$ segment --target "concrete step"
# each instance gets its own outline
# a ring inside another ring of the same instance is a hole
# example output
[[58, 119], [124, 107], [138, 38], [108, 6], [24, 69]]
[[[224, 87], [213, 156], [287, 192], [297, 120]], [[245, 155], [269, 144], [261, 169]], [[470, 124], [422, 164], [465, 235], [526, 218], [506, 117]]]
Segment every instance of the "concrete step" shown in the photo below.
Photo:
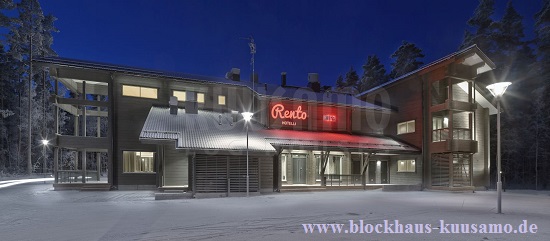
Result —
[[89, 183], [91, 184], [83, 184], [80, 189], [80, 191], [110, 191], [111, 187], [111, 185], [107, 183], [103, 184], [104, 183], [99, 184], [93, 183], [94, 184]]

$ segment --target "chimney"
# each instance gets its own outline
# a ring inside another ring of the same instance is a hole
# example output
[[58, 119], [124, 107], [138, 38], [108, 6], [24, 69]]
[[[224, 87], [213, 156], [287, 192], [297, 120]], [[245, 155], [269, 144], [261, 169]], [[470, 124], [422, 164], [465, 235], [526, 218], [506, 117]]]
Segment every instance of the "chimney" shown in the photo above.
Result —
[[186, 114], [198, 114], [198, 104], [196, 100], [196, 92], [194, 92], [188, 91], [186, 95], [185, 108]]
[[231, 111], [231, 115], [233, 122], [233, 123], [238, 121], [239, 113], [238, 111], [233, 110]]
[[281, 75], [281, 86], [284, 87], [286, 86], [286, 77], [287, 73], [286, 72], [282, 72]]
[[310, 83], [319, 82], [319, 77], [318, 73], [308, 73], [308, 82]]
[[307, 86], [313, 90], [315, 92], [320, 92], [321, 88], [320, 84], [319, 79], [318, 73], [308, 73], [308, 84]]
[[178, 100], [176, 96], [170, 96], [169, 104], [170, 108], [170, 114], [173, 115], [177, 115], [178, 109], [178, 105], [177, 107], [178, 101]]
[[226, 73], [225, 78], [229, 80], [238, 81], [240, 81], [240, 69], [238, 68], [233, 68], [228, 72]]

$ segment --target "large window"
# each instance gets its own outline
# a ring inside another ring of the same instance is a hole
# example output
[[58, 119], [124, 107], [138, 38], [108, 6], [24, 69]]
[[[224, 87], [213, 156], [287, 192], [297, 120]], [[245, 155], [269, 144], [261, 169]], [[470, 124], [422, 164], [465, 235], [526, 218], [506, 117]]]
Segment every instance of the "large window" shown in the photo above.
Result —
[[143, 152], [127, 151], [123, 151], [123, 173], [154, 173], [154, 152]]
[[173, 90], [173, 96], [177, 97], [177, 98], [179, 102], [183, 102], [186, 101], [186, 92], [184, 91]]
[[[340, 175], [342, 174], [341, 170], [342, 160], [343, 156], [337, 155], [329, 155], [329, 157], [325, 170], [325, 175], [331, 174]], [[316, 180], [320, 180], [320, 175], [322, 167], [321, 155], [315, 155], [317, 166]]]
[[412, 120], [410, 121], [398, 123], [397, 128], [397, 134], [414, 133], [415, 131], [415, 120]]
[[122, 85], [122, 95], [125, 96], [130, 96], [135, 97], [146, 98], [157, 99], [157, 89], [155, 88], [136, 86], [126, 85]]
[[415, 172], [415, 160], [399, 160], [398, 163], [398, 172]]

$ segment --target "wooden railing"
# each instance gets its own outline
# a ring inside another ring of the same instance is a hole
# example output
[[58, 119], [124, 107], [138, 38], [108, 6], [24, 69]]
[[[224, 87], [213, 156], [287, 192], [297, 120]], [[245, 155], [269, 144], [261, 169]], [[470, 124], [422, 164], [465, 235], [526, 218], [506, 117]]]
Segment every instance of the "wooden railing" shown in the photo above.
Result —
[[[453, 132], [452, 135], [453, 139], [458, 140], [471, 140], [471, 129], [465, 128], [453, 128]], [[432, 142], [446, 141], [451, 139], [449, 135], [449, 128], [443, 128], [445, 129], [441, 129], [433, 130], [432, 135]]]

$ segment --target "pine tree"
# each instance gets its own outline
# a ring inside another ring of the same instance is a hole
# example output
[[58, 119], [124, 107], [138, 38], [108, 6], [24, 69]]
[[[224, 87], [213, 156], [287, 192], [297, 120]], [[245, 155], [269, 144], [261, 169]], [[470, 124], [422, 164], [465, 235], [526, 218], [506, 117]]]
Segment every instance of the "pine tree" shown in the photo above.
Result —
[[407, 42], [408, 41], [403, 41], [401, 46], [390, 56], [396, 60], [392, 64], [392, 70], [389, 77], [393, 79], [408, 73], [420, 67], [424, 63], [417, 59], [425, 57], [421, 50], [415, 44]]
[[[56, 55], [51, 46], [53, 43], [52, 33], [58, 31], [54, 26], [55, 18], [51, 15], [44, 16], [38, 0], [23, 0], [15, 5], [17, 14], [17, 17], [13, 18], [9, 25], [9, 32], [7, 36], [7, 42], [9, 45], [8, 52], [10, 67], [13, 71], [13, 75], [9, 78], [14, 82], [14, 92], [17, 96], [18, 102], [16, 107], [19, 120], [16, 122], [17, 126], [10, 126], [11, 129], [19, 129], [12, 140], [17, 140], [16, 157], [12, 158], [17, 161], [28, 159], [26, 154], [29, 149], [32, 151], [31, 163], [27, 162], [22, 166], [26, 167], [28, 173], [32, 172], [32, 160], [37, 160], [42, 154], [40, 148], [34, 148], [42, 137], [42, 133], [46, 128], [41, 123], [52, 124], [52, 110], [50, 102], [46, 103], [42, 96], [47, 96], [51, 86], [49, 79], [46, 85], [42, 85], [44, 74], [42, 70], [34, 68], [30, 75], [31, 67], [31, 58], [50, 56]], [[43, 115], [43, 106], [48, 106], [47, 113], [47, 117]], [[28, 120], [29, 115], [35, 119], [31, 121], [31, 129], [28, 128], [29, 121]], [[30, 139], [27, 137], [30, 130], [33, 134]], [[42, 86], [38, 89], [39, 93], [36, 94], [36, 86]], [[51, 130], [54, 128], [48, 127], [47, 129]], [[30, 102], [31, 109], [28, 108]]]
[[383, 64], [381, 63], [379, 58], [375, 55], [370, 55], [372, 56], [368, 56], [366, 63], [362, 66], [363, 70], [363, 74], [360, 82], [357, 87], [358, 91], [361, 92], [365, 91], [382, 84], [387, 81], [388, 77], [386, 74], [386, 70]]
[[494, 14], [495, 4], [495, 0], [481, 0], [474, 12], [474, 15], [469, 19], [467, 23], [474, 31], [466, 30], [465, 32], [463, 41], [459, 49], [463, 49], [474, 44], [476, 44], [483, 51], [491, 57], [491, 54], [494, 53], [493, 33], [495, 26], [494, 21], [490, 18]]
[[345, 83], [342, 75], [339, 75], [336, 81], [336, 82], [335, 86], [337, 90], [340, 90], [346, 87], [346, 84]]
[[[536, 37], [535, 41], [537, 49], [537, 62], [536, 71], [538, 74], [538, 79], [537, 83], [539, 87], [535, 93], [536, 98], [540, 98], [537, 108], [540, 109], [540, 127], [548, 129], [550, 126], [550, 45], [550, 0], [543, 0], [542, 9], [535, 14], [535, 31]], [[536, 143], [540, 148], [538, 151], [538, 167], [539, 187], [548, 188], [550, 184], [550, 137], [547, 130], [541, 130], [542, 136], [539, 136]]]
[[538, 64], [538, 72], [548, 80], [549, 78], [546, 76], [550, 76], [550, 0], [543, 0], [543, 5], [540, 11], [535, 14], [535, 29], [536, 39], [535, 41], [537, 49]]
[[347, 73], [346, 72], [345, 79], [345, 83], [346, 87], [348, 87], [355, 88], [357, 85], [359, 81], [359, 77], [357, 73], [354, 69], [352, 65]]

